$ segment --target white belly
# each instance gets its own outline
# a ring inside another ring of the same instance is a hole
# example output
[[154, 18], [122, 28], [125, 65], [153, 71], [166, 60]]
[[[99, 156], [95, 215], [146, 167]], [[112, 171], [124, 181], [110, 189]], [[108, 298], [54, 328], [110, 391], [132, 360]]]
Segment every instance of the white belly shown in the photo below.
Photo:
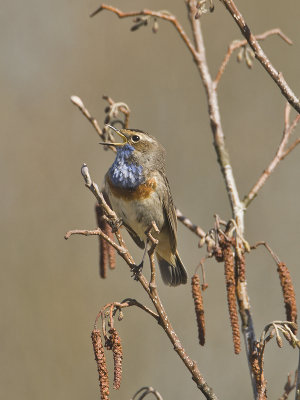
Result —
[[135, 200], [127, 201], [121, 198], [117, 198], [110, 193], [108, 194], [114, 211], [115, 211], [118, 217], [122, 219], [124, 223], [131, 227], [134, 232], [143, 240], [146, 240], [145, 231], [150, 226], [153, 220], [155, 222], [159, 230], [161, 230], [164, 220], [162, 205], [158, 196], [154, 191], [148, 198], [139, 201]]

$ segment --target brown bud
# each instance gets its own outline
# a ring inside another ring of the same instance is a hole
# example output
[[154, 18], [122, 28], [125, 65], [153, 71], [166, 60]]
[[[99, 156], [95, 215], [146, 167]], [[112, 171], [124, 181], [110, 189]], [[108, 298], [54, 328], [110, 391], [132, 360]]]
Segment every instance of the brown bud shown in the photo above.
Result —
[[124, 315], [122, 311], [119, 312], [118, 321], [122, 321], [124, 317]]
[[198, 244], [198, 247], [201, 248], [202, 248], [206, 241], [206, 237], [205, 236], [201, 238]]
[[277, 344], [281, 349], [283, 345], [283, 343], [282, 339], [279, 335], [279, 334], [276, 335], [276, 340]]
[[239, 62], [239, 63], [243, 60], [245, 51], [245, 47], [244, 46], [238, 51], [237, 58], [237, 62]]
[[155, 17], [153, 25], [152, 30], [153, 33], [157, 33], [159, 28], [159, 25], [157, 20]]

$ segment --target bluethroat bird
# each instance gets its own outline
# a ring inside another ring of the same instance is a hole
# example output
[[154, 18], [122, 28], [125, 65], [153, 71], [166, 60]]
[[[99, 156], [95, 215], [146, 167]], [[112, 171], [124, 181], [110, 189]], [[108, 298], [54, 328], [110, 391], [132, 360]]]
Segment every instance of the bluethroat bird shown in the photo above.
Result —
[[105, 176], [105, 190], [113, 208], [134, 241], [141, 248], [147, 247], [147, 238], [145, 232], [155, 221], [160, 233], [152, 235], [159, 241], [155, 250], [163, 282], [171, 287], [187, 283], [187, 273], [177, 251], [177, 219], [168, 181], [165, 172], [165, 149], [155, 138], [142, 131], [134, 129], [117, 129], [109, 125], [124, 141], [120, 143], [100, 143], [116, 147], [117, 152], [115, 160]]

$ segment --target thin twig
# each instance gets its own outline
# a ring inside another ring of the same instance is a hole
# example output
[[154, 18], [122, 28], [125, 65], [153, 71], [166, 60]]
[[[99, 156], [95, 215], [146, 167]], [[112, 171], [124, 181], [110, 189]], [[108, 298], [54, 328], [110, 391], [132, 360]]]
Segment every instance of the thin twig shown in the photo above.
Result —
[[291, 124], [290, 124], [288, 119], [290, 107], [288, 102], [285, 109], [285, 124], [282, 138], [278, 148], [274, 157], [268, 166], [263, 172], [256, 183], [252, 188], [247, 196], [246, 195], [243, 201], [244, 207], [247, 208], [252, 201], [257, 195], [259, 191], [265, 183], [275, 169], [278, 165], [300, 142], [300, 138], [297, 139], [290, 147], [286, 148], [288, 142], [293, 131], [297, 125], [300, 120], [300, 114], [297, 115]]
[[104, 239], [112, 246], [116, 249], [119, 255], [127, 253], [128, 251], [127, 249], [119, 245], [110, 239], [110, 237], [105, 234], [99, 227], [98, 229], [92, 230], [79, 230], [81, 229], [70, 230], [66, 233], [64, 237], [66, 240], [70, 238], [73, 235], [95, 236], [100, 236]]
[[96, 328], [98, 320], [99, 320], [100, 316], [104, 315], [106, 309], [109, 308], [111, 309], [110, 322], [113, 328], [113, 321], [112, 314], [114, 311], [114, 309], [120, 309], [135, 306], [141, 309], [146, 312], [158, 321], [159, 321], [159, 316], [150, 309], [139, 302], [135, 299], [130, 298], [126, 298], [121, 302], [114, 302], [106, 304], [105, 306], [101, 308], [96, 317], [94, 325], [94, 328]]
[[278, 72], [274, 67], [262, 49], [254, 35], [252, 33], [250, 29], [242, 15], [236, 6], [233, 0], [219, 0], [224, 4], [226, 8], [229, 12], [240, 29], [242, 34], [245, 38], [254, 52], [255, 56], [280, 89], [282, 94], [296, 111], [300, 114], [300, 103], [299, 99], [294, 93], [285, 80], [281, 72]]
[[297, 377], [297, 370], [294, 375], [294, 381], [292, 381], [292, 375], [290, 372], [288, 375], [287, 380], [284, 387], [284, 391], [283, 395], [278, 399], [281, 400], [287, 400], [288, 397], [291, 391], [296, 387]]
[[125, 18], [139, 16], [150, 16], [168, 21], [174, 25], [180, 36], [187, 46], [193, 54], [195, 50], [191, 42], [180, 23], [178, 21], [176, 17], [167, 12], [162, 12], [158, 11], [158, 12], [146, 9], [138, 11], [124, 12], [117, 8], [109, 5], [102, 4], [100, 7], [90, 14], [90, 17], [92, 17], [99, 13], [100, 11], [105, 10], [112, 12], [120, 18]]
[[152, 224], [146, 232], [146, 235], [151, 243], [151, 246], [148, 252], [150, 263], [151, 273], [150, 284], [149, 282], [150, 291], [154, 288], [156, 288], [156, 275], [155, 264], [154, 253], [155, 249], [158, 244], [158, 240], [153, 237], [151, 233], [152, 228], [157, 235], [159, 232], [158, 228], [155, 222], [153, 220]]
[[[144, 398], [149, 394], [153, 394], [157, 400], [163, 400], [163, 399], [159, 392], [154, 389], [155, 388], [149, 387], [143, 387], [137, 391], [134, 395], [131, 400], [141, 400]], [[139, 395], [140, 395], [138, 398], [136, 397]]]
[[[216, 77], [214, 81], [215, 85], [216, 88], [221, 78], [233, 52], [237, 49], [246, 46], [247, 42], [247, 40], [239, 40], [241, 41], [234, 40], [228, 47], [228, 48], [227, 52], [219, 69]], [[279, 29], [278, 28], [270, 30], [258, 35], [255, 35], [256, 40], [264, 40], [270, 36], [274, 35], [278, 35], [280, 37], [287, 43], [291, 45], [292, 45], [292, 41]]]
[[112, 221], [117, 222], [118, 220], [116, 213], [111, 209], [105, 200], [102, 192], [100, 192], [98, 185], [94, 182], [91, 179], [87, 165], [84, 163], [81, 168], [81, 173], [84, 179], [86, 187], [92, 192], [103, 209], [105, 213]]
[[89, 121], [93, 126], [98, 134], [101, 138], [102, 139], [104, 139], [104, 136], [102, 131], [96, 119], [93, 117], [85, 106], [82, 100], [77, 96], [71, 96], [71, 98], [70, 99], [73, 104], [77, 106], [82, 113]]
[[181, 211], [178, 209], [176, 209], [176, 215], [178, 220], [185, 226], [198, 236], [198, 237], [203, 238], [207, 235], [206, 234], [202, 228], [192, 223], [192, 221], [183, 215]]
[[300, 400], [300, 349], [298, 350], [299, 356], [298, 362], [297, 375], [296, 392], [295, 396], [295, 400]]

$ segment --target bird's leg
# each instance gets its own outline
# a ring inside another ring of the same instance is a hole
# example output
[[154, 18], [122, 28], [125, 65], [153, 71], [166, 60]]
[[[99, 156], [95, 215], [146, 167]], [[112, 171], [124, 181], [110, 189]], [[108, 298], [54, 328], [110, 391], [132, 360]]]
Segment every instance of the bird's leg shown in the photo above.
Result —
[[147, 252], [149, 240], [149, 238], [147, 238], [145, 242], [145, 247], [141, 263], [139, 265], [135, 265], [132, 269], [133, 275], [131, 276], [133, 276], [135, 280], [138, 280], [138, 276], [141, 274], [143, 267], [145, 257]]
[[132, 268], [133, 275], [135, 280], [138, 280], [138, 277], [141, 273], [143, 266], [145, 257], [148, 251], [148, 245], [151, 241], [152, 246], [149, 251], [149, 253], [152, 249], [152, 255], [154, 251], [154, 250], [158, 243], [158, 240], [154, 238], [151, 234], [151, 231], [153, 228], [157, 235], [159, 232], [159, 230], [155, 222], [153, 221], [151, 225], [149, 226], [145, 232], [146, 238], [145, 243], [145, 247], [141, 263], [137, 265]]

